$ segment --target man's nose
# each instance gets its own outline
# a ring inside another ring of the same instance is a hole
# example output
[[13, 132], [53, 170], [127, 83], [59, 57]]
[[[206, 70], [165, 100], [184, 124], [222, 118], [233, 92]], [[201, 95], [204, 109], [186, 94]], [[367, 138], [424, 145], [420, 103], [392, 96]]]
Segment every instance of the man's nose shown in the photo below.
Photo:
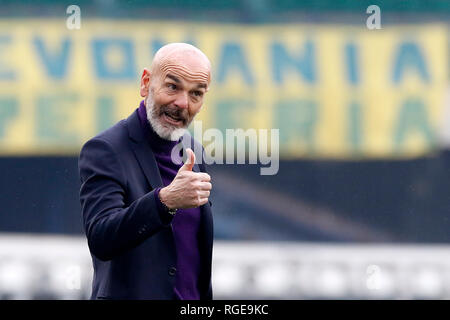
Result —
[[182, 109], [186, 109], [188, 106], [188, 94], [184, 92], [181, 92], [177, 97], [174, 103], [176, 106]]

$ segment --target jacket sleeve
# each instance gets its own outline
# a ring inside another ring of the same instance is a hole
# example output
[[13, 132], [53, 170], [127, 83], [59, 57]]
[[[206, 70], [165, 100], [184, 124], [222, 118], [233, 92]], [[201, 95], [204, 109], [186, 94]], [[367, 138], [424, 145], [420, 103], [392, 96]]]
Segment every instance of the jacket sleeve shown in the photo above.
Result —
[[154, 190], [146, 194], [129, 205], [125, 206], [126, 188], [127, 184], [124, 169], [111, 145], [106, 141], [98, 138], [94, 138], [87, 142], [82, 148], [79, 159], [79, 170], [81, 182], [80, 195], [84, 229], [88, 240], [88, 245], [92, 254], [102, 261], [110, 260], [130, 249], [135, 247], [170, 223], [171, 219], [162, 219], [155, 200]]

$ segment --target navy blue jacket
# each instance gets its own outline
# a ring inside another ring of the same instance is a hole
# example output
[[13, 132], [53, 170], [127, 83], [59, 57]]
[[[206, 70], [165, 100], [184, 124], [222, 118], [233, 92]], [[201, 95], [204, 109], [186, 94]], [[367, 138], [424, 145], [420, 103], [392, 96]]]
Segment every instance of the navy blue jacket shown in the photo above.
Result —
[[[136, 111], [127, 118], [88, 141], [82, 148], [79, 159], [79, 170], [81, 181], [80, 198], [84, 228], [93, 262], [94, 273], [91, 299], [176, 299], [174, 292], [176, 268], [176, 251], [170, 215], [159, 215], [153, 189], [164, 187], [151, 146], [144, 134]], [[199, 236], [201, 263], [199, 286], [201, 299], [212, 299], [211, 278], [211, 270], [213, 235], [213, 224], [210, 202], [201, 207], [201, 223]], [[206, 171], [204, 163], [194, 165], [193, 171]], [[189, 141], [193, 144], [195, 140], [190, 136], [182, 142]]]

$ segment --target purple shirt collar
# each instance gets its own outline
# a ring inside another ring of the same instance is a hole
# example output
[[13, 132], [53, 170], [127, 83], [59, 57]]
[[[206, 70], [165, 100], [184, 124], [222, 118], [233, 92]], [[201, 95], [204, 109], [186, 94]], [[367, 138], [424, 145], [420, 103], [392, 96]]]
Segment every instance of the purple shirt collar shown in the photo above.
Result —
[[171, 151], [183, 138], [182, 136], [178, 141], [174, 141], [168, 140], [162, 138], [154, 131], [149, 122], [147, 118], [146, 106], [144, 100], [142, 100], [138, 109], [138, 115], [140, 122], [145, 134], [148, 138], [152, 147], [160, 151], [167, 153]]

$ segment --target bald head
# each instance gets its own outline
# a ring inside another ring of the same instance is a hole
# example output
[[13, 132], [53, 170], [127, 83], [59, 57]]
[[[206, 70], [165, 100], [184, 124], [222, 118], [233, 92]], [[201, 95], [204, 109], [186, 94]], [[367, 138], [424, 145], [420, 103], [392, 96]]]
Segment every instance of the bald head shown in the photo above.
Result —
[[183, 73], [189, 80], [198, 81], [204, 81], [208, 83], [210, 82], [211, 64], [206, 55], [199, 49], [187, 43], [171, 43], [160, 48], [156, 53], [150, 68], [150, 73], [156, 77], [160, 77], [164, 78], [172, 70], [179, 73]]
[[183, 43], [173, 43], [164, 46], [156, 52], [150, 70], [144, 68], [141, 78], [140, 95], [145, 98], [148, 120], [155, 131], [161, 138], [176, 141], [189, 125], [202, 106], [204, 97], [209, 88], [211, 73], [211, 64], [206, 55], [197, 48], [189, 44]]

